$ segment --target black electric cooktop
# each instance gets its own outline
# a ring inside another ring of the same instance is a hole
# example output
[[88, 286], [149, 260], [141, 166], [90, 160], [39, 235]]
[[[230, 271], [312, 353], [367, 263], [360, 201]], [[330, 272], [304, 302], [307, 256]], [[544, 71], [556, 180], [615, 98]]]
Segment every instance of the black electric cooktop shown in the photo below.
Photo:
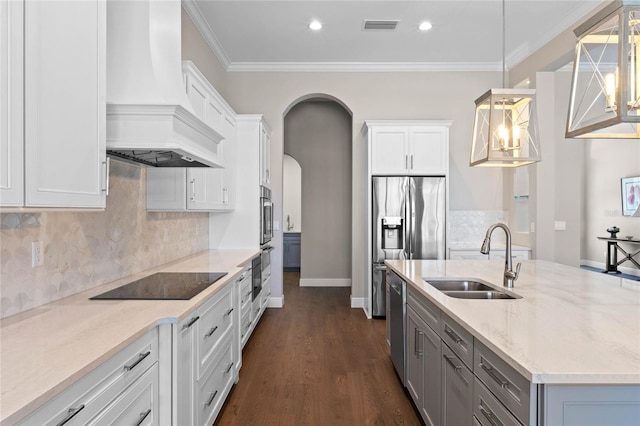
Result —
[[205, 272], [203, 273], [161, 272], [146, 277], [101, 294], [90, 298], [93, 300], [125, 300], [129, 299], [148, 300], [186, 300], [190, 299], [217, 281], [227, 273]]

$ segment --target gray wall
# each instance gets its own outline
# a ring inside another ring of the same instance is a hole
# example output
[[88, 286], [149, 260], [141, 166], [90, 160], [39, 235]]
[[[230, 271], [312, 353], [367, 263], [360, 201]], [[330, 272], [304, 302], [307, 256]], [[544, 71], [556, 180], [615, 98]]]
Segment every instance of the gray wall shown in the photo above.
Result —
[[302, 198], [301, 285], [308, 279], [347, 279], [346, 283], [350, 285], [351, 271], [351, 168], [352, 160], [351, 115], [338, 103], [331, 101], [316, 101], [310, 100], [299, 103], [288, 112], [284, 119], [284, 152], [297, 160], [302, 168]]

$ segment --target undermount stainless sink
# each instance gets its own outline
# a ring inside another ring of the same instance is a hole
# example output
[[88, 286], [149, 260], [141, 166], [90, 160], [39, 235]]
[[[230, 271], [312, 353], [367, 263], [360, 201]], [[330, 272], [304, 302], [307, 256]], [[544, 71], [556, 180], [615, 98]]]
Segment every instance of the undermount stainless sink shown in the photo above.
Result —
[[488, 283], [478, 279], [457, 278], [443, 279], [441, 278], [437, 279], [423, 278], [426, 282], [446, 295], [450, 297], [468, 299], [516, 299], [521, 298], [521, 296], [503, 291], [493, 286]]
[[495, 291], [445, 291], [444, 293], [448, 296], [456, 298], [469, 299], [514, 299], [519, 298], [503, 292]]
[[465, 292], [472, 291], [491, 291], [496, 289], [488, 285], [478, 281], [473, 280], [453, 279], [451, 280], [432, 280], [426, 281], [431, 285], [437, 289], [441, 291], [461, 291]]

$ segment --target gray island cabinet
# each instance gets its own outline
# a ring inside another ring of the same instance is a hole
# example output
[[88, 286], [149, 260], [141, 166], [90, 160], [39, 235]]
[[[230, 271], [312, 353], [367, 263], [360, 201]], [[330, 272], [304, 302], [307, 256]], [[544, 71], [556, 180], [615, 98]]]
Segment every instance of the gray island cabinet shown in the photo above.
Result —
[[[426, 283], [429, 278], [456, 277], [476, 277], [495, 283], [500, 279], [503, 263], [480, 261], [403, 261], [386, 261], [392, 272], [406, 282], [405, 385], [426, 425], [602, 425], [640, 425], [640, 283], [601, 275], [542, 261], [527, 261], [514, 291], [523, 298], [515, 300], [477, 300], [453, 299]], [[559, 277], [565, 278], [564, 287], [552, 283]], [[593, 325], [595, 320], [610, 321], [615, 324]], [[592, 347], [590, 354], [583, 351], [586, 347]]]

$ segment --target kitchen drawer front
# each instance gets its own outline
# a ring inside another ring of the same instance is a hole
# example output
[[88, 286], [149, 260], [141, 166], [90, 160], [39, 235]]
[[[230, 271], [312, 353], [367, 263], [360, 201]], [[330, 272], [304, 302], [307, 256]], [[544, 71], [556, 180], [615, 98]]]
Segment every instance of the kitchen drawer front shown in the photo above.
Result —
[[246, 304], [251, 302], [252, 292], [252, 284], [251, 279], [245, 279], [240, 282], [240, 303], [244, 311]]
[[479, 252], [479, 250], [454, 250], [450, 249], [450, 260], [487, 260], [489, 257], [489, 255], [486, 255]]
[[480, 425], [487, 426], [501, 425], [506, 426], [521, 426], [521, 424], [489, 391], [476, 377], [474, 383], [474, 401], [473, 412]]
[[482, 382], [510, 412], [514, 414], [517, 419], [524, 424], [528, 424], [531, 402], [530, 398], [531, 394], [531, 383], [487, 348], [479, 342], [476, 342], [474, 361], [474, 370], [476, 375]]
[[197, 324], [198, 336], [197, 342], [198, 348], [198, 377], [202, 377], [207, 366], [212, 362], [212, 358], [217, 349], [220, 345], [222, 337], [231, 329], [232, 325], [233, 299], [232, 286], [228, 284], [221, 292], [214, 296], [214, 300], [204, 308], [203, 312], [200, 315], [200, 320]]
[[199, 425], [212, 425], [214, 420], [222, 405], [228, 391], [232, 385], [234, 373], [233, 366], [232, 349], [231, 347], [232, 341], [229, 335], [224, 341], [214, 361], [213, 368], [207, 370], [204, 379], [199, 382], [199, 386], [197, 398], [198, 403], [197, 407], [198, 413], [197, 419]]
[[17, 423], [19, 425], [57, 425], [65, 419], [69, 419], [65, 425], [85, 424], [107, 406], [132, 383], [136, 380], [158, 360], [158, 331], [157, 327], [118, 353], [65, 390], [60, 394]]
[[88, 423], [91, 425], [148, 425], [159, 424], [158, 412], [159, 410], [159, 381], [158, 362], [151, 366], [137, 381], [124, 392], [110, 405], [97, 416]]
[[[250, 332], [252, 324], [251, 317], [251, 313], [250, 309], [245, 312], [243, 312], [241, 322], [241, 342], [243, 347], [248, 339]], [[248, 305], [251, 306], [251, 304]]]
[[[516, 250], [512, 251], [512, 259], [513, 261], [518, 260], [529, 260], [529, 251], [525, 250], [521, 250], [515, 251]], [[500, 252], [495, 252], [497, 253], [492, 252], [489, 254], [489, 258], [492, 259], [505, 259], [506, 257], [504, 251]]]
[[433, 304], [428, 301], [422, 296], [417, 293], [409, 286], [407, 286], [407, 304], [412, 307], [417, 314], [434, 330], [438, 333], [440, 330], [440, 310]]
[[261, 307], [265, 307], [268, 303], [269, 298], [271, 294], [270, 276], [263, 283], [263, 287], [260, 295], [261, 303]]
[[474, 342], [473, 336], [445, 314], [441, 313], [440, 330], [440, 335], [442, 339], [473, 372], [473, 364]]

